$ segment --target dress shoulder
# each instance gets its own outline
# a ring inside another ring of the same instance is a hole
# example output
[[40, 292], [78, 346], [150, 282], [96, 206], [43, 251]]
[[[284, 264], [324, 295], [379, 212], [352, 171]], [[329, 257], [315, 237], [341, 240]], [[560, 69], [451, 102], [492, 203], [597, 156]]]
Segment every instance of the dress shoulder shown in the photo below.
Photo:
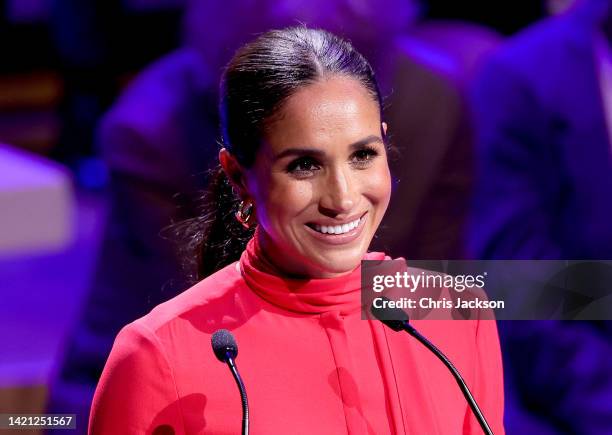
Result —
[[227, 310], [233, 305], [227, 302], [239, 300], [246, 285], [243, 280], [237, 261], [218, 271], [187, 289], [178, 295], [154, 308], [150, 313], [139, 319], [141, 323], [154, 332], [180, 318], [188, 318], [195, 311], [200, 312], [204, 311], [209, 312], [222, 309]]
[[153, 433], [157, 427], [166, 425], [172, 427], [176, 433], [184, 433], [182, 417], [174, 376], [166, 355], [155, 334], [141, 321], [136, 321], [123, 328], [118, 335], [95, 392], [89, 424], [89, 434], [126, 433]]

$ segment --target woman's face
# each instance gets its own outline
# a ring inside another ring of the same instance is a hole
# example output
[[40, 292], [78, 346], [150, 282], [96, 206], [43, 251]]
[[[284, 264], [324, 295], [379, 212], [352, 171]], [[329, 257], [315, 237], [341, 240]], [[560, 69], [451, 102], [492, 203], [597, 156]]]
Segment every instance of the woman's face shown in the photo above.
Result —
[[301, 277], [322, 278], [345, 274], [355, 269], [366, 252], [389, 203], [391, 188], [391, 181], [386, 152], [381, 133], [382, 127], [378, 106], [364, 87], [355, 79], [339, 76], [333, 76], [302, 88], [289, 98], [269, 126], [253, 166], [245, 172], [246, 189], [254, 204], [259, 227], [258, 234], [260, 245], [267, 259], [284, 273]]

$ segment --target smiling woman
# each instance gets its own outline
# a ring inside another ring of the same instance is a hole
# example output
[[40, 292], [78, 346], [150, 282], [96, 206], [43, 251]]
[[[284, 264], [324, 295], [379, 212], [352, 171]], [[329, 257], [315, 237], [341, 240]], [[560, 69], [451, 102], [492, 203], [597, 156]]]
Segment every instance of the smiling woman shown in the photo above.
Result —
[[[300, 27], [268, 32], [237, 52], [223, 75], [221, 103], [223, 146], [219, 153], [220, 166], [207, 198], [207, 210], [187, 227], [200, 283], [123, 329], [116, 340], [95, 395], [90, 422], [90, 433], [199, 433], [227, 434], [240, 432], [241, 401], [230, 374], [206, 345], [217, 329], [231, 330], [240, 344], [241, 373], [249, 393], [252, 434], [478, 433], [479, 427], [443, 366], [437, 365], [428, 352], [403, 336], [387, 331], [382, 323], [361, 319], [361, 260], [389, 258], [367, 250], [389, 203], [391, 188], [380, 94], [370, 65], [350, 44], [329, 33]], [[419, 326], [462, 370], [496, 433], [503, 433], [501, 364], [495, 322], [432, 322]]]
[[288, 276], [307, 278], [323, 278], [348, 273], [355, 269], [365, 254], [389, 202], [391, 181], [386, 156], [378, 104], [360, 83], [354, 78], [332, 75], [302, 88], [289, 97], [265, 134], [253, 166], [244, 171], [227, 150], [221, 152], [221, 163], [232, 180], [237, 180], [236, 187], [245, 201], [253, 201], [259, 227], [256, 233], [263, 253], [271, 263]]
[[[226, 69], [222, 82], [221, 110], [224, 148], [220, 152], [220, 165], [202, 214], [187, 230], [189, 240], [187, 256], [196, 261], [197, 278], [201, 279], [239, 258], [256, 225], [259, 229], [256, 236], [265, 254], [280, 271], [292, 277], [327, 277], [352, 271], [363, 257], [388, 205], [391, 184], [385, 149], [386, 126], [382, 121], [382, 102], [373, 71], [367, 61], [346, 42], [328, 33], [295, 28], [290, 31], [271, 31], [239, 50]], [[233, 218], [237, 209], [240, 216], [242, 207], [255, 214], [248, 225], [241, 225]], [[362, 218], [359, 226], [348, 235], [340, 236], [346, 226]]]

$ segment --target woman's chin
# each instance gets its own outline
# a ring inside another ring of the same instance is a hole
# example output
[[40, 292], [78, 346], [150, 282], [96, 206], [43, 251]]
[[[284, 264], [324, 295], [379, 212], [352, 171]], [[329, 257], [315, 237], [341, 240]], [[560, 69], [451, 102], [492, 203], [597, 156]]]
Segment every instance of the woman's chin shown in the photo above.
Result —
[[317, 271], [315, 272], [318, 278], [329, 278], [348, 274], [355, 270], [359, 265], [363, 256], [361, 255], [352, 255], [350, 256], [326, 256], [324, 259], [317, 261]]
[[367, 251], [367, 245], [364, 243], [354, 243], [345, 245], [327, 247], [321, 250], [319, 246], [309, 246], [310, 249], [306, 249], [303, 256], [310, 265], [311, 273], [315, 278], [328, 278], [350, 273], [358, 267]]

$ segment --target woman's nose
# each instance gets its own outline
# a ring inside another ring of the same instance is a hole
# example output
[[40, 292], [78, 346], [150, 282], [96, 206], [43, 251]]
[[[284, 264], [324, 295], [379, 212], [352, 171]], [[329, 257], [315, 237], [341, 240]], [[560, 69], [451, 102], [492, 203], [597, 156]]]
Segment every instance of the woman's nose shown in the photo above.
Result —
[[349, 174], [342, 170], [335, 170], [326, 178], [321, 187], [322, 191], [320, 204], [321, 208], [329, 214], [338, 215], [336, 214], [348, 213], [352, 211], [356, 203], [356, 184]]

